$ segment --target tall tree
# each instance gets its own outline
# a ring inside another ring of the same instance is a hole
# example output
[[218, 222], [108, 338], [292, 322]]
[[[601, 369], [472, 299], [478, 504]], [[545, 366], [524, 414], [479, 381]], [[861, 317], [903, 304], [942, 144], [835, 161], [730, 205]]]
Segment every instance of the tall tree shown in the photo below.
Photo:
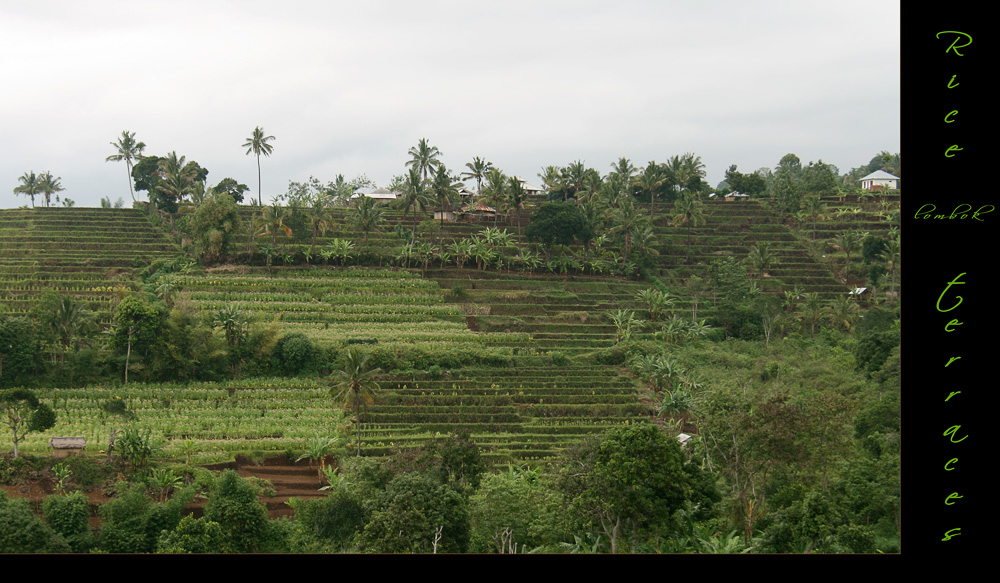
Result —
[[13, 189], [14, 195], [21, 194], [30, 198], [32, 206], [33, 208], [35, 196], [41, 192], [39, 179], [33, 171], [24, 173], [18, 180], [21, 184]]
[[267, 142], [275, 139], [275, 136], [265, 136], [264, 130], [260, 126], [256, 126], [252, 134], [242, 146], [247, 148], [246, 155], [254, 154], [257, 159], [258, 171], [258, 205], [262, 205], [261, 182], [260, 157], [262, 154], [267, 157], [272, 153], [273, 146]]
[[306, 210], [307, 221], [312, 230], [312, 243], [310, 249], [310, 255], [314, 255], [317, 242], [318, 236], [325, 233], [332, 223], [332, 218], [329, 206], [330, 196], [318, 193], [313, 200], [311, 206]]
[[433, 199], [427, 187], [426, 181], [421, 177], [419, 168], [415, 166], [411, 166], [404, 180], [402, 187], [402, 194], [397, 200], [397, 206], [403, 210], [403, 219], [410, 212], [416, 213], [417, 208], [425, 211], [427, 207], [433, 204]]
[[369, 232], [380, 229], [386, 222], [384, 211], [382, 206], [373, 198], [366, 196], [361, 196], [357, 200], [350, 214], [348, 219], [352, 226], [360, 230], [364, 233], [364, 243], [367, 248]]
[[126, 356], [124, 371], [124, 385], [128, 383], [128, 370], [134, 346], [141, 345], [148, 354], [150, 345], [156, 340], [161, 326], [161, 321], [157, 310], [151, 305], [134, 295], [129, 295], [119, 305], [114, 316], [111, 334], [110, 344], [113, 349], [125, 352]]
[[705, 169], [700, 157], [692, 153], [686, 153], [683, 155], [675, 155], [670, 158], [667, 163], [667, 167], [673, 175], [678, 191], [682, 193], [693, 186], [705, 176]]
[[477, 186], [477, 194], [481, 194], [482, 190], [482, 182], [485, 177], [487, 171], [492, 167], [492, 163], [484, 160], [478, 157], [475, 157], [472, 162], [466, 163], [466, 166], [469, 170], [461, 172], [461, 176], [464, 178], [475, 179]]
[[117, 142], [110, 143], [116, 149], [116, 153], [107, 157], [105, 162], [112, 161], [125, 161], [126, 163], [130, 194], [135, 202], [135, 197], [132, 182], [132, 176], [133, 160], [137, 160], [142, 157], [142, 152], [146, 146], [143, 142], [135, 140], [135, 133], [124, 130], [123, 131]]
[[649, 195], [650, 201], [650, 221], [654, 220], [654, 206], [655, 200], [660, 193], [662, 187], [667, 179], [667, 177], [661, 165], [657, 164], [651, 160], [644, 169], [639, 174], [636, 178], [636, 183], [643, 192]]
[[760, 242], [751, 248], [746, 259], [748, 261], [751, 268], [757, 276], [760, 290], [763, 291], [764, 287], [763, 280], [764, 275], [774, 262], [775, 256], [771, 251], [769, 242]]
[[415, 167], [419, 172], [422, 179], [427, 180], [430, 170], [435, 170], [441, 165], [441, 161], [438, 159], [442, 154], [437, 147], [428, 145], [426, 138], [421, 138], [417, 146], [410, 148], [408, 152], [412, 159], [406, 162], [406, 166]]
[[367, 407], [374, 401], [374, 393], [380, 388], [374, 378], [381, 373], [381, 369], [372, 367], [369, 362], [372, 355], [368, 354], [362, 355], [356, 348], [350, 348], [346, 355], [344, 368], [333, 373], [339, 381], [330, 389], [335, 403], [339, 405], [345, 410], [354, 409], [357, 426], [357, 456], [361, 455], [361, 409], [367, 411]]
[[574, 511], [600, 529], [609, 539], [612, 553], [618, 552], [623, 539], [629, 542], [634, 553], [645, 535], [652, 535], [668, 524], [674, 512], [680, 508], [685, 500], [696, 497], [691, 476], [684, 468], [684, 456], [677, 441], [668, 437], [662, 430], [649, 422], [618, 426], [606, 432], [598, 439], [588, 440], [578, 447], [565, 452], [557, 483]]
[[845, 281], [849, 283], [851, 260], [851, 255], [860, 250], [864, 236], [862, 232], [854, 230], [844, 232], [836, 238], [837, 244], [845, 253]]
[[812, 220], [813, 226], [813, 240], [816, 240], [816, 223], [825, 218], [826, 208], [818, 194], [807, 196], [803, 199], [802, 213], [804, 213], [804, 217]]
[[[452, 203], [459, 198], [458, 188], [461, 188], [461, 183], [454, 178], [448, 171], [444, 164], [439, 164], [437, 168], [430, 186], [434, 196], [437, 198], [439, 207], [441, 211], [451, 208]], [[442, 226], [444, 222], [444, 215], [442, 211], [440, 218]]]
[[65, 190], [60, 182], [61, 178], [52, 176], [50, 172], [47, 171], [39, 176], [39, 183], [38, 187], [41, 193], [44, 194], [46, 202], [46, 207], [50, 206], [51, 196], [56, 193]]
[[194, 192], [199, 170], [208, 175], [196, 162], [186, 162], [185, 156], [178, 156], [174, 150], [166, 156], [160, 159], [157, 165], [159, 176], [155, 183], [154, 190], [150, 191], [150, 197], [157, 207], [171, 214], [177, 212], [177, 205], [182, 202], [184, 197]]
[[505, 204], [508, 213], [513, 212], [515, 215], [517, 223], [518, 232], [519, 236], [521, 232], [520, 217], [519, 210], [523, 208], [527, 199], [527, 194], [523, 187], [522, 181], [516, 177], [509, 177], [506, 191]]
[[702, 226], [706, 223], [704, 204], [697, 197], [694, 193], [686, 192], [677, 200], [675, 207], [675, 213], [673, 219], [673, 224], [676, 227], [687, 223], [688, 227], [687, 256], [690, 257], [690, 244], [691, 236], [695, 227]]

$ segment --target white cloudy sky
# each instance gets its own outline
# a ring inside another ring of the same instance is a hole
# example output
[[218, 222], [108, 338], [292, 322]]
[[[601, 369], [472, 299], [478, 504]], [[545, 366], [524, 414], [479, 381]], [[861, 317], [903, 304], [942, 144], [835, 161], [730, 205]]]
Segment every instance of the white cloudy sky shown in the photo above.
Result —
[[241, 147], [256, 125], [275, 137], [273, 155], [261, 160], [264, 197], [284, 192], [290, 180], [352, 178], [362, 173], [383, 186], [406, 169], [407, 150], [423, 137], [441, 150], [443, 163], [458, 173], [476, 155], [534, 183], [541, 168], [580, 160], [604, 173], [623, 155], [639, 166], [689, 151], [700, 155], [715, 186], [731, 163], [746, 172], [775, 164], [790, 151], [806, 162], [821, 159], [845, 172], [884, 150], [899, 152], [899, 2], [884, 0], [813, 1], [787, 0], [446, 1], [135, 1], [3, 1], [0, 5], [0, 209], [28, 203], [12, 193], [23, 173], [52, 171], [78, 206], [97, 206], [104, 195], [129, 201], [124, 163], [104, 162], [122, 130], [134, 131], [151, 155], [175, 151], [209, 170], [210, 185], [230, 175], [257, 191], [256, 160]]

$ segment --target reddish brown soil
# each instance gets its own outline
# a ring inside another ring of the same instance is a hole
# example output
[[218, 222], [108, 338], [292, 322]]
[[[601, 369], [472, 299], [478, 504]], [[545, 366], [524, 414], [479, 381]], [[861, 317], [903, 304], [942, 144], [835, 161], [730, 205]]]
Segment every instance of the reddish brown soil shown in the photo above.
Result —
[[[226, 469], [233, 469], [243, 477], [256, 477], [270, 482], [274, 486], [275, 496], [261, 497], [268, 510], [271, 518], [293, 515], [293, 510], [285, 503], [292, 497], [304, 499], [325, 496], [326, 492], [319, 489], [327, 482], [321, 480], [317, 466], [304, 462], [292, 462], [284, 456], [269, 458], [258, 464], [252, 460], [241, 456], [234, 462], [206, 466], [209, 470], [218, 471]], [[24, 484], [10, 486], [0, 485], [11, 497], [27, 498], [39, 514], [44, 499], [55, 492], [54, 483], [50, 476], [41, 474]], [[98, 487], [86, 493], [90, 501], [92, 510], [91, 525], [96, 528], [99, 524], [98, 515], [99, 506], [112, 500], [106, 493], [104, 487]], [[188, 505], [188, 509], [196, 517], [201, 516], [205, 501], [200, 500]]]

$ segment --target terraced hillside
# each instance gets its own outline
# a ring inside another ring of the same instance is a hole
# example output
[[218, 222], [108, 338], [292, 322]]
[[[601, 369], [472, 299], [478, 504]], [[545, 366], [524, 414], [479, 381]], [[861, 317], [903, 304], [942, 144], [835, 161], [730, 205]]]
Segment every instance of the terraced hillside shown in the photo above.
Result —
[[[234, 267], [180, 275], [174, 280], [180, 297], [207, 315], [234, 304], [264, 322], [279, 320], [282, 333], [303, 332], [315, 345], [340, 352], [352, 344], [364, 344], [384, 370], [403, 371], [381, 377], [382, 389], [370, 414], [363, 417], [366, 455], [385, 455], [394, 447], [418, 442], [438, 433], [466, 429], [496, 462], [548, 458], [582, 435], [601, 431], [608, 425], [649, 415], [649, 408], [640, 404], [635, 381], [614, 368], [576, 365], [565, 356], [612, 345], [615, 333], [595, 315], [591, 326], [543, 325], [545, 314], [536, 310], [576, 310], [573, 318], [634, 295], [636, 284], [614, 284], [594, 278], [575, 286], [551, 277], [500, 279], [476, 270], [443, 269], [427, 279], [410, 270], [351, 268], [267, 268]], [[329, 383], [323, 380], [306, 382], [293, 392], [298, 400], [288, 411], [310, 411], [313, 420], [273, 418], [260, 435], [279, 441], [266, 448], [300, 447], [308, 436], [331, 430], [322, 423], [330, 419]], [[456, 299], [440, 282], [458, 288], [457, 280], [469, 284], [474, 278], [479, 285], [507, 289], [487, 299], [498, 312], [522, 313], [527, 305], [509, 302], [516, 287], [542, 289], [562, 300], [533, 303], [539, 326], [532, 330], [503, 330], [486, 314], [469, 315], [479, 309]], [[270, 409], [263, 397], [253, 398], [237, 382], [225, 390], [246, 397], [236, 405], [254, 413]], [[236, 444], [239, 432], [226, 438], [230, 447], [252, 448], [252, 443]], [[229, 424], [220, 420], [202, 422], [216, 432]], [[286, 382], [274, 379], [267, 382], [281, 388]], [[595, 296], [581, 300], [576, 292]]]
[[159, 230], [152, 226], [142, 211], [137, 209], [60, 208], [0, 209], [0, 300], [9, 312], [22, 313], [30, 309], [37, 295], [48, 288], [86, 302], [105, 321], [110, 315], [109, 301], [116, 295], [115, 286], [135, 289], [134, 275], [135, 269], [158, 260], [171, 260], [181, 255], [181, 251]]
[[658, 243], [658, 276], [674, 288], [680, 289], [686, 279], [692, 275], [706, 277], [709, 265], [716, 260], [732, 257], [738, 260], [744, 259], [755, 244], [767, 243], [774, 258], [773, 266], [768, 270], [764, 290], [777, 293], [797, 285], [805, 293], [817, 293], [825, 300], [847, 291], [847, 283], [836, 278], [829, 263], [821, 262], [814, 258], [800, 240], [776, 213], [753, 199], [740, 201], [711, 200], [705, 202], [705, 224], [692, 229], [686, 226], [674, 227], [668, 221], [673, 212], [672, 207], [664, 210], [655, 227]]

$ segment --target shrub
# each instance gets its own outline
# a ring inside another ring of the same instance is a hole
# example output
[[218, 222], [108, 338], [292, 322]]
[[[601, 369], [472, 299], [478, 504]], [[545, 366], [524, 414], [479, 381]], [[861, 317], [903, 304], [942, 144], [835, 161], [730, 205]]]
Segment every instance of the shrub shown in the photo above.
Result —
[[5, 491], [0, 490], [0, 553], [65, 553], [71, 550], [64, 537], [35, 515], [27, 501], [22, 499], [9, 499]]
[[294, 376], [308, 369], [313, 362], [316, 355], [316, 350], [309, 338], [304, 333], [293, 333], [283, 336], [278, 342], [275, 349], [275, 356], [278, 368], [286, 375]]
[[158, 538], [156, 553], [217, 553], [223, 542], [223, 534], [220, 525], [204, 518], [195, 519], [190, 515], [184, 517], [173, 531], [163, 531]]
[[234, 470], [225, 470], [219, 475], [215, 485], [211, 492], [205, 510], [205, 518], [220, 525], [223, 535], [223, 543], [220, 552], [250, 553], [262, 551], [268, 547], [270, 535], [270, 527], [266, 507], [257, 499], [258, 491], [249, 481], [242, 478]]
[[58, 495], [48, 496], [43, 503], [44, 518], [53, 531], [62, 535], [69, 545], [73, 552], [81, 553], [89, 550], [93, 543], [93, 538], [88, 522], [90, 507], [87, 497], [81, 493], [77, 492], [66, 496]]

